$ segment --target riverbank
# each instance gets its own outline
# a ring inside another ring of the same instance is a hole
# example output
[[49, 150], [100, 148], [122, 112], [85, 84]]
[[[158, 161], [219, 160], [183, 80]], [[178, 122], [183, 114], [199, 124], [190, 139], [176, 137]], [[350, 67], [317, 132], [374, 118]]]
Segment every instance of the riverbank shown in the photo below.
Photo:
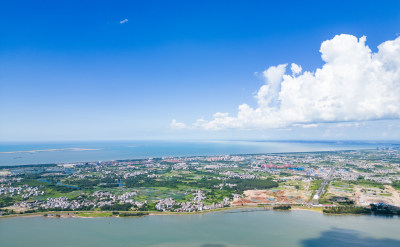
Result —
[[187, 214], [181, 217], [173, 216], [178, 214], [153, 217], [124, 218], [112, 217], [101, 217], [86, 219], [79, 217], [63, 218], [47, 217], [17, 217], [0, 219], [0, 232], [1, 246], [36, 246], [49, 247], [54, 246], [67, 247], [72, 246], [81, 247], [90, 246], [105, 247], [109, 246], [186, 247], [223, 246], [229, 247], [252, 246], [290, 246], [294, 247], [315, 246], [325, 246], [328, 239], [331, 246], [380, 246], [384, 247], [399, 246], [400, 237], [397, 228], [400, 223], [400, 217], [378, 217], [371, 215], [358, 215], [329, 216], [306, 210], [296, 210], [292, 212], [267, 210], [252, 207], [245, 209], [224, 210], [220, 212], [197, 214]]
[[[21, 214], [16, 214], [0, 216], [0, 219], [4, 218], [19, 217], [39, 217], [37, 216], [60, 218], [92, 218], [115, 217], [123, 217], [118, 215], [121, 214], [127, 214], [144, 213], [148, 215], [139, 215], [123, 216], [126, 217], [136, 217], [160, 215], [191, 215], [204, 214], [218, 212], [223, 212], [231, 210], [244, 212], [259, 211], [269, 210], [273, 210], [273, 206], [267, 205], [269, 206], [246, 206], [232, 207], [220, 208], [211, 210], [190, 212], [171, 212], [149, 211], [115, 211], [119, 213], [117, 214], [113, 214], [113, 211], [56, 211], [40, 212]], [[323, 208], [319, 207], [314, 207], [292, 206], [292, 208], [284, 211], [295, 211], [300, 210], [305, 211], [309, 211], [322, 213]]]
[[[292, 206], [288, 209], [283, 210], [281, 209], [274, 209], [274, 205], [256, 205], [252, 206], [244, 206], [230, 207], [220, 208], [209, 210], [189, 212], [173, 212], [165, 211], [167, 212], [155, 211], [84, 211], [53, 211], [41, 212], [18, 214], [6, 215], [0, 216], [0, 219], [4, 218], [21, 217], [38, 217], [40, 216], [52, 218], [104, 218], [111, 217], [115, 218], [130, 217], [137, 217], [163, 215], [191, 215], [206, 214], [210, 213], [231, 211], [240, 212], [270, 211], [284, 211], [288, 212], [293, 211], [309, 211], [319, 213], [326, 215], [372, 215], [365, 213], [353, 213], [349, 212], [339, 213], [325, 213], [323, 207], [299, 206]], [[374, 215], [390, 215], [388, 214], [381, 214], [375, 212]], [[394, 216], [397, 214], [389, 214]]]

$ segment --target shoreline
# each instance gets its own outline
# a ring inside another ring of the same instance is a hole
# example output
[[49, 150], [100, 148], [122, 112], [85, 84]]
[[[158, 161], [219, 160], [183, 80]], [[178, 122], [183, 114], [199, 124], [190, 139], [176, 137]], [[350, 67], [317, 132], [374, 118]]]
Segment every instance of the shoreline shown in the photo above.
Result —
[[61, 149], [48, 149], [32, 150], [12, 151], [0, 152], [0, 154], [8, 154], [25, 153], [31, 153], [44, 152], [48, 152], [65, 151], [97, 151], [102, 149], [86, 148], [63, 148]]
[[[239, 153], [235, 153], [207, 154], [193, 154], [171, 155], [147, 155], [138, 157], [120, 158], [112, 158], [104, 160], [106, 161], [123, 161], [134, 160], [138, 159], [143, 160], [151, 158], [157, 159], [165, 157], [181, 158], [200, 157], [205, 157], [227, 155], [236, 155], [240, 156], [253, 155], [272, 154], [270, 155], [279, 154], [287, 154], [310, 153], [323, 153], [346, 152], [354, 151], [359, 150], [363, 150], [367, 151], [376, 149], [376, 147], [370, 147], [371, 143], [369, 142], [364, 142], [364, 147], [354, 144], [355, 145], [349, 143], [348, 146], [337, 148], [333, 145], [328, 147], [325, 147], [320, 150], [284, 151], [255, 152], [245, 153], [247, 152]], [[69, 151], [97, 151], [104, 150], [104, 148], [78, 148], [75, 147], [71, 148], [47, 149], [28, 150], [24, 150], [8, 151], [0, 152], [0, 155], [5, 154], [3, 155], [11, 154], [26, 153], [33, 154], [41, 152]], [[44, 163], [30, 163], [18, 164], [0, 165], [0, 169], [6, 169], [10, 166], [39, 166], [46, 165], [51, 163], [64, 164], [72, 163], [76, 163], [99, 162], [101, 159], [85, 159], [78, 161], [51, 161]], [[305, 144], [303, 143], [313, 144], [320, 141], [292, 141], [264, 141], [268, 143], [280, 142], [285, 143], [298, 143]], [[337, 141], [328, 141], [322, 143], [331, 144], [337, 144]], [[391, 143], [387, 143], [387, 145], [400, 145], [395, 142]], [[249, 141], [247, 142], [263, 143], [259, 141]], [[377, 145], [383, 145], [378, 143], [377, 143]]]
[[[194, 215], [206, 214], [208, 213], [225, 212], [231, 210], [248, 210], [241, 212], [264, 211], [277, 211], [281, 212], [300, 211], [309, 211], [319, 213], [323, 213], [321, 208], [315, 208], [296, 206], [293, 207], [289, 210], [273, 210], [273, 206], [242, 206], [238, 207], [232, 207], [222, 208], [210, 210], [190, 212], [171, 212], [149, 211], [139, 211], [143, 213], [148, 213], [148, 215], [132, 216], [121, 217], [117, 215], [112, 215], [112, 211], [55, 211], [41, 212], [22, 214], [17, 214], [0, 216], [0, 219], [22, 217], [37, 217], [62, 218], [130, 218], [134, 217], [155, 216], [171, 216]], [[117, 211], [120, 213], [137, 213], [137, 211]], [[93, 214], [93, 216], [83, 216], [78, 214]], [[110, 214], [106, 216], [99, 216], [99, 214]], [[49, 216], [43, 216], [47, 214]]]
[[[221, 208], [209, 210], [202, 211], [188, 212], [173, 212], [151, 211], [58, 211], [38, 212], [34, 213], [20, 214], [6, 215], [0, 216], [0, 219], [23, 217], [37, 217], [60, 218], [82, 218], [86, 219], [99, 218], [132, 218], [150, 216], [175, 216], [194, 215], [198, 215], [212, 213], [222, 213], [228, 211], [240, 211], [236, 213], [244, 212], [267, 211], [287, 212], [294, 211], [307, 211], [311, 212], [318, 213], [330, 216], [362, 216], [375, 215], [373, 214], [360, 214], [348, 213], [338, 214], [324, 213], [322, 207], [297, 206], [293, 206], [288, 210], [273, 209], [273, 205], [260, 205], [256, 206], [242, 206]], [[119, 216], [119, 214], [123, 214], [125, 213], [131, 214], [140, 213], [144, 213], [144, 215]], [[113, 215], [113, 212], [118, 212], [118, 214]]]

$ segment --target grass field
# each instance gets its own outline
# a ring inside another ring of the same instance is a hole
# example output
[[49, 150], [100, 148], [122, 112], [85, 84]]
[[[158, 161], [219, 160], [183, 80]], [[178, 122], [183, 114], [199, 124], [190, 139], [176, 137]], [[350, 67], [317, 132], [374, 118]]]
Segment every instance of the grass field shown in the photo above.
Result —
[[112, 212], [80, 212], [76, 215], [79, 217], [110, 217], [112, 216]]

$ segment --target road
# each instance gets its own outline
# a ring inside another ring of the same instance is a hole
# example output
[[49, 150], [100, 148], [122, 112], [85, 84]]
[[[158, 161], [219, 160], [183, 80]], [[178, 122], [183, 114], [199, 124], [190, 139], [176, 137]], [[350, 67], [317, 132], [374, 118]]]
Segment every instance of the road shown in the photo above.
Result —
[[[336, 169], [335, 167], [331, 169], [328, 175], [321, 185], [318, 190], [313, 197], [309, 202], [309, 204], [319, 204], [319, 200], [321, 196], [324, 191], [325, 186], [328, 185]], [[317, 199], [314, 198], [317, 196]]]

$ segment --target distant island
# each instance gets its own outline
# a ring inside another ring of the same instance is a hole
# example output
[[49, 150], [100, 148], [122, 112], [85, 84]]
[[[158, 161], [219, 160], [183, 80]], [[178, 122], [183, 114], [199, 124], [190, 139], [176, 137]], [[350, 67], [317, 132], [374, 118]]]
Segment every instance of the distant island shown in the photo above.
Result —
[[305, 209], [322, 212], [326, 214], [371, 214], [400, 215], [400, 149], [389, 149], [270, 154], [148, 158], [144, 159], [35, 165], [25, 166], [8, 166], [0, 167], [0, 215], [4, 217], [26, 215], [93, 217], [122, 217], [143, 216], [151, 214], [199, 213], [234, 208], [260, 207], [264, 209], [285, 210]]

